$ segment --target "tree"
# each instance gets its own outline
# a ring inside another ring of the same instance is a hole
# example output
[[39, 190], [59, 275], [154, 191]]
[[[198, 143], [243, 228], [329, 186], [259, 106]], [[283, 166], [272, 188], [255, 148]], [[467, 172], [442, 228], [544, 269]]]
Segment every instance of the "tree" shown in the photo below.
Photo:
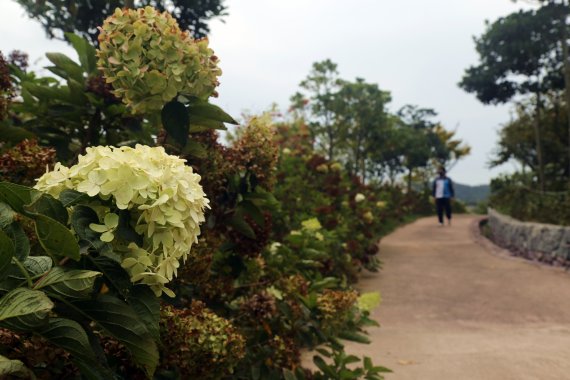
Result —
[[433, 154], [433, 158], [437, 167], [443, 167], [447, 170], [450, 170], [458, 161], [466, 156], [470, 153], [471, 149], [469, 145], [463, 143], [463, 141], [455, 138], [456, 132], [446, 130], [441, 124], [437, 124], [433, 127], [431, 135]]
[[[334, 100], [341, 82], [338, 76], [337, 65], [329, 59], [314, 63], [311, 71], [305, 80], [301, 81], [300, 87], [309, 92], [310, 100], [310, 108], [313, 117], [309, 125], [318, 147], [326, 153], [329, 160], [334, 160], [337, 146], [339, 142], [339, 129], [334, 123], [335, 119]], [[299, 95], [295, 94], [293, 100], [299, 99]]]
[[476, 49], [480, 57], [480, 64], [467, 69], [463, 78], [459, 85], [465, 90], [476, 94], [477, 98], [485, 104], [494, 104], [505, 103], [520, 95], [533, 95], [535, 100], [535, 121], [533, 125], [538, 164], [537, 171], [541, 189], [544, 190], [544, 166], [541, 130], [539, 122], [542, 110], [544, 93], [564, 89], [562, 50], [560, 42], [560, 32], [553, 20], [560, 20], [556, 15], [557, 7], [543, 7], [537, 10], [520, 11], [499, 19], [491, 24], [487, 23], [487, 29], [481, 37], [475, 39]]
[[[550, 97], [545, 101], [545, 105], [540, 122], [543, 127], [543, 136], [544, 142], [548, 149], [544, 151], [545, 172], [549, 189], [558, 190], [564, 189], [568, 174], [568, 158], [565, 153], [567, 147], [565, 143], [566, 129], [567, 124], [565, 107], [561, 103], [559, 98]], [[534, 146], [531, 126], [534, 122], [533, 105], [523, 102], [517, 106], [515, 117], [500, 130], [498, 147], [490, 164], [493, 167], [515, 160], [523, 167], [535, 171], [538, 165], [536, 151]]]
[[176, 18], [181, 29], [190, 31], [194, 37], [199, 38], [206, 36], [209, 32], [209, 28], [207, 22], [213, 18], [227, 15], [226, 8], [223, 4], [224, 0], [70, 0], [15, 0], [23, 7], [30, 17], [39, 21], [50, 38], [64, 39], [64, 32], [72, 32], [89, 39], [93, 44], [97, 43], [98, 27], [117, 7], [121, 8], [125, 7], [132, 8], [150, 5], [161, 11], [167, 10]]
[[345, 154], [349, 170], [353, 174], [359, 174], [364, 181], [367, 173], [367, 165], [372, 151], [381, 149], [382, 141], [386, 127], [388, 116], [386, 105], [391, 99], [389, 92], [380, 90], [377, 84], [366, 83], [363, 78], [357, 78], [355, 82], [343, 82], [335, 98], [334, 108], [336, 112], [336, 126], [342, 125], [342, 132], [346, 150]]

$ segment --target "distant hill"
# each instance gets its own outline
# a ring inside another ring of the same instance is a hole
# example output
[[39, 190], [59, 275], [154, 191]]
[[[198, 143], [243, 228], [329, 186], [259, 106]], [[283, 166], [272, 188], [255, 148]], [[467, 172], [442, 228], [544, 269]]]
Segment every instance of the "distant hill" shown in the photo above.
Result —
[[458, 183], [454, 182], [454, 186], [455, 194], [456, 198], [462, 201], [467, 204], [474, 205], [478, 204], [478, 203], [487, 199], [489, 195], [490, 191], [489, 185], [481, 185], [475, 186], [465, 185]]

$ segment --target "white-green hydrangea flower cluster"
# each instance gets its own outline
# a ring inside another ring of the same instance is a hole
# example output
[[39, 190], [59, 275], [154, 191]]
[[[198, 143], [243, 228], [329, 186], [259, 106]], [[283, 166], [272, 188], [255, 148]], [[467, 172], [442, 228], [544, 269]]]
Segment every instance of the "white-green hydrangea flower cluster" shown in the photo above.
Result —
[[[95, 231], [101, 233], [100, 240], [113, 244], [114, 250], [121, 255], [121, 265], [129, 272], [132, 281], [146, 284], [152, 287], [157, 296], [164, 292], [172, 296], [174, 294], [164, 286], [176, 276], [180, 261], [184, 262], [189, 255], [192, 245], [197, 242], [200, 231], [200, 224], [205, 221], [204, 210], [209, 207], [209, 202], [199, 182], [201, 177], [185, 164], [185, 160], [167, 154], [162, 147], [151, 147], [138, 145], [134, 148], [128, 147], [115, 148], [102, 146], [87, 148], [86, 154], [79, 156], [78, 163], [68, 168], [60, 164], [55, 165], [54, 170], [43, 175], [38, 181], [35, 187], [56, 197], [65, 189], [72, 189], [88, 195], [99, 215], [101, 224], [91, 224], [90, 228]], [[126, 244], [115, 237], [114, 232], [119, 223], [118, 216], [107, 207], [101, 208], [101, 204], [111, 199], [119, 210], [128, 210], [131, 217], [130, 223], [143, 238], [143, 246], [138, 246], [134, 243]]]
[[112, 84], [115, 94], [131, 107], [134, 113], [143, 113], [159, 110], [179, 93], [200, 98], [205, 100], [214, 94], [221, 71], [218, 67], [218, 59], [209, 47], [207, 39], [194, 40], [187, 32], [181, 31], [175, 19], [167, 12], [161, 13], [150, 6], [141, 9], [115, 10], [114, 14], [107, 18], [99, 32], [98, 67], [103, 73], [107, 82]]

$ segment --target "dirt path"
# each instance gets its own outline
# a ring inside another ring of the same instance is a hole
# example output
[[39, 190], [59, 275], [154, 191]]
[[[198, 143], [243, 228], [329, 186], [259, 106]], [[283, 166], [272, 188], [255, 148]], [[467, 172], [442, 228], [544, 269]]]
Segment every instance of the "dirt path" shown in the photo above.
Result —
[[395, 232], [382, 241], [380, 256], [384, 263], [384, 269], [379, 273], [364, 277], [358, 287], [365, 291], [379, 290], [384, 300], [373, 316], [383, 325], [378, 329], [370, 329], [371, 345], [348, 344], [348, 352], [373, 356], [375, 363], [387, 366], [395, 371], [386, 379], [443, 380], [551, 380], [570, 379], [570, 273], [520, 260], [500, 257], [478, 243], [471, 230], [476, 216], [458, 216], [451, 227], [438, 228], [433, 218], [422, 219]]

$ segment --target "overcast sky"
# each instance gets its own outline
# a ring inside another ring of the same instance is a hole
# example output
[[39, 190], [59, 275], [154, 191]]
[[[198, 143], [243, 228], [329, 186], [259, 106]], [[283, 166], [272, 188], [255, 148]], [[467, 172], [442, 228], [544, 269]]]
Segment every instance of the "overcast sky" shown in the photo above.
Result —
[[[359, 77], [378, 84], [380, 88], [391, 92], [393, 100], [390, 109], [395, 111], [407, 103], [437, 110], [440, 119], [448, 129], [456, 129], [458, 136], [472, 146], [472, 154], [457, 165], [449, 174], [455, 181], [468, 184], [483, 184], [502, 171], [513, 170], [511, 165], [491, 171], [485, 167], [496, 144], [498, 127], [509, 119], [509, 106], [483, 106], [473, 96], [462, 91], [457, 85], [465, 68], [478, 61], [471, 36], [482, 34], [485, 19], [493, 20], [518, 9], [523, 5], [506, 0], [252, 0], [225, 0], [230, 14], [224, 20], [211, 22], [210, 45], [220, 58], [223, 71], [217, 104], [236, 117], [244, 110], [258, 112], [266, 110], [274, 101], [286, 110], [289, 98], [298, 88], [298, 84], [308, 73], [313, 62], [329, 58], [337, 63], [342, 78], [349, 80]], [[73, 55], [73, 51], [63, 42], [48, 40], [38, 23], [27, 19], [19, 5], [11, 0], [0, 0], [0, 51], [7, 52], [18, 49], [28, 52], [35, 69], [47, 65], [44, 52], [57, 51]]]

